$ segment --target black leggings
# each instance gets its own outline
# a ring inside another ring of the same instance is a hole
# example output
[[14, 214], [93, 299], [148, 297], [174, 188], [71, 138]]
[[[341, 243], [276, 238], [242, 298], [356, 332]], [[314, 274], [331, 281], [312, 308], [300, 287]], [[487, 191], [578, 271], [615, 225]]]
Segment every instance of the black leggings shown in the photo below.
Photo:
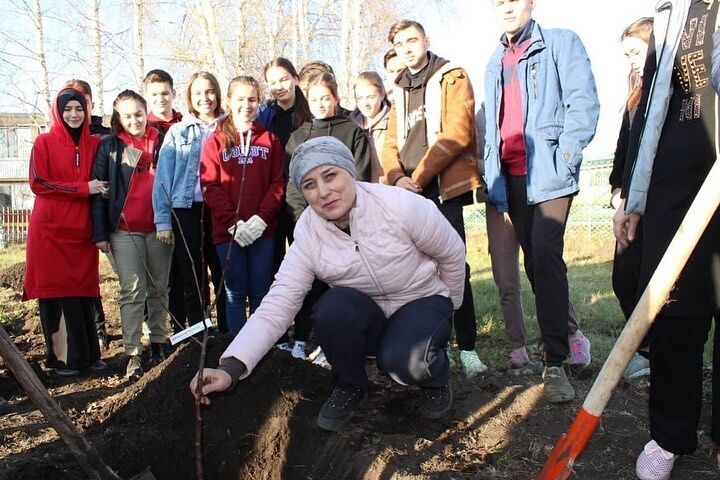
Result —
[[354, 289], [345, 287], [334, 287], [325, 292], [316, 304], [313, 316], [317, 339], [332, 366], [333, 377], [337, 383], [355, 384], [366, 387], [368, 383], [365, 367], [365, 357], [376, 355], [379, 370], [400, 384], [434, 388], [442, 387], [449, 382], [449, 366], [445, 348], [452, 329], [453, 306], [449, 298], [437, 295], [410, 301], [387, 318], [378, 305], [367, 295]]

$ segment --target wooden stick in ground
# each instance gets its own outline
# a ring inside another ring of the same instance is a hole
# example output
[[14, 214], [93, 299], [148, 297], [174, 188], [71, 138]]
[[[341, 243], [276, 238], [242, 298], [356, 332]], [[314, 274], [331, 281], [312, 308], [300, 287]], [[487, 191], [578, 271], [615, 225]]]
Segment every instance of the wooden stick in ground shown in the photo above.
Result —
[[[197, 480], [204, 480], [202, 432], [203, 427], [202, 406], [199, 400], [203, 384], [203, 371], [205, 366], [208, 340], [208, 330], [205, 325], [203, 332], [203, 337], [198, 370], [198, 398], [195, 402], [196, 429], [195, 434], [196, 466], [196, 476]], [[209, 310], [207, 313], [209, 318]]]
[[71, 451], [87, 476], [94, 480], [120, 480], [119, 476], [104, 463], [97, 452], [77, 430], [68, 416], [52, 398], [30, 366], [14, 344], [4, 328], [0, 325], [0, 354], [6, 364], [32, 401], [45, 417]]
[[710, 221], [720, 205], [720, 163], [716, 160], [649, 282], [631, 316], [603, 366], [570, 429], [556, 444], [541, 472], [539, 478], [545, 480], [567, 479], [571, 474], [575, 458], [583, 451], [595, 429], [604, 410], [627, 365], [667, 299], [682, 270]]

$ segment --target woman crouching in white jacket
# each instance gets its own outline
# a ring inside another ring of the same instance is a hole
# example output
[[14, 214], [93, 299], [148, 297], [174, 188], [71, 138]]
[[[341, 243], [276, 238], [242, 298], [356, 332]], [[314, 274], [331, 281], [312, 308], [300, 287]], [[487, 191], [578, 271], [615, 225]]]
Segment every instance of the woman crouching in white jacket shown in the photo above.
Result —
[[[303, 143], [293, 155], [290, 165], [290, 179], [304, 196], [311, 208], [305, 210], [295, 227], [295, 238], [280, 268], [270, 291], [222, 356], [218, 369], [204, 369], [201, 402], [209, 405], [208, 393], [225, 391], [238, 380], [246, 377], [291, 324], [315, 277], [331, 286], [316, 304], [314, 326], [318, 341], [332, 366], [335, 388], [319, 412], [318, 426], [335, 432], [344, 425], [367, 393], [366, 356], [376, 356], [378, 368], [399, 384], [420, 386], [420, 414], [435, 420], [446, 415], [452, 403], [448, 360], [444, 349], [451, 332], [453, 311], [461, 305], [465, 270], [465, 248], [458, 234], [429, 200], [400, 188], [355, 181], [355, 162], [348, 148], [334, 137], [319, 137]], [[197, 375], [189, 385], [196, 396]]]

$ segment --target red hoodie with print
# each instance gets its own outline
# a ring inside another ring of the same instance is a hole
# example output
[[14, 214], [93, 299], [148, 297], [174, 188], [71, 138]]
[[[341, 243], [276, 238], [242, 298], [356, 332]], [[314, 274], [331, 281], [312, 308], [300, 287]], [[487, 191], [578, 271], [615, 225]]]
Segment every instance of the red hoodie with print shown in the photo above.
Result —
[[91, 135], [89, 129], [90, 117], [87, 113], [77, 147], [63, 124], [56, 97], [52, 107], [52, 123], [49, 132], [39, 135], [34, 142], [30, 159], [29, 181], [31, 189], [36, 195], [30, 221], [26, 250], [26, 268], [23, 292], [23, 300], [38, 298], [99, 297], [98, 252], [92, 240], [92, 226], [88, 183], [91, 177], [93, 160], [100, 138]]
[[284, 149], [276, 135], [266, 130], [254, 121], [250, 129], [251, 138], [247, 156], [243, 154], [243, 149], [239, 144], [228, 148], [219, 128], [206, 141], [202, 150], [200, 166], [200, 178], [206, 204], [210, 208], [212, 220], [213, 242], [217, 244], [230, 242], [232, 238], [227, 230], [239, 220], [247, 221], [252, 215], [258, 215], [268, 226], [261, 237], [266, 238], [274, 235], [276, 230], [276, 219], [285, 190], [285, 183], [283, 171], [285, 154]]

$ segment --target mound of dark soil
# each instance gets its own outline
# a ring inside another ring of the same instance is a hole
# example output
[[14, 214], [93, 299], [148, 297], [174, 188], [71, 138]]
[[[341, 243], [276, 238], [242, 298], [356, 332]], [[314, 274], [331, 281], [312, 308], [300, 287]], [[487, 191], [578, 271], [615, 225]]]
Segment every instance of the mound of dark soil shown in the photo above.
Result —
[[25, 262], [19, 262], [0, 271], [0, 287], [7, 288], [20, 293], [22, 292], [25, 272]]
[[[374, 381], [367, 402], [341, 433], [328, 433], [315, 426], [317, 413], [331, 388], [331, 372], [304, 361], [294, 359], [286, 352], [272, 351], [249, 378], [239, 383], [233, 391], [214, 397], [210, 408], [203, 408], [203, 462], [206, 479], [298, 480], [465, 479], [534, 479], [555, 442], [570, 423], [591, 383], [575, 379], [579, 399], [566, 406], [551, 406], [542, 401], [542, 388], [536, 375], [513, 376], [498, 371], [468, 380], [456, 372], [453, 376], [455, 402], [448, 418], [436, 422], [423, 419], [417, 414], [417, 390], [395, 385], [376, 374], [372, 363], [367, 365]], [[131, 387], [110, 389], [99, 401], [73, 404], [67, 394], [61, 403], [108, 464], [127, 480], [149, 466], [158, 480], [195, 479], [195, 410], [188, 384], [197, 368], [199, 350], [193, 343], [177, 350], [173, 355]], [[635, 456], [646, 440], [645, 409], [647, 383], [622, 384], [604, 415], [602, 424], [583, 456], [575, 464], [576, 479], [632, 478]], [[0, 459], [0, 478], [25, 479], [80, 479], [85, 477], [59, 440], [44, 443]], [[708, 450], [704, 445], [696, 456], [683, 458], [683, 472], [692, 472], [688, 479], [714, 478]], [[215, 366], [229, 339], [214, 339], [209, 349], [208, 365]], [[122, 355], [110, 359], [111, 368], [122, 369]], [[14, 427], [0, 423], [0, 436]]]

